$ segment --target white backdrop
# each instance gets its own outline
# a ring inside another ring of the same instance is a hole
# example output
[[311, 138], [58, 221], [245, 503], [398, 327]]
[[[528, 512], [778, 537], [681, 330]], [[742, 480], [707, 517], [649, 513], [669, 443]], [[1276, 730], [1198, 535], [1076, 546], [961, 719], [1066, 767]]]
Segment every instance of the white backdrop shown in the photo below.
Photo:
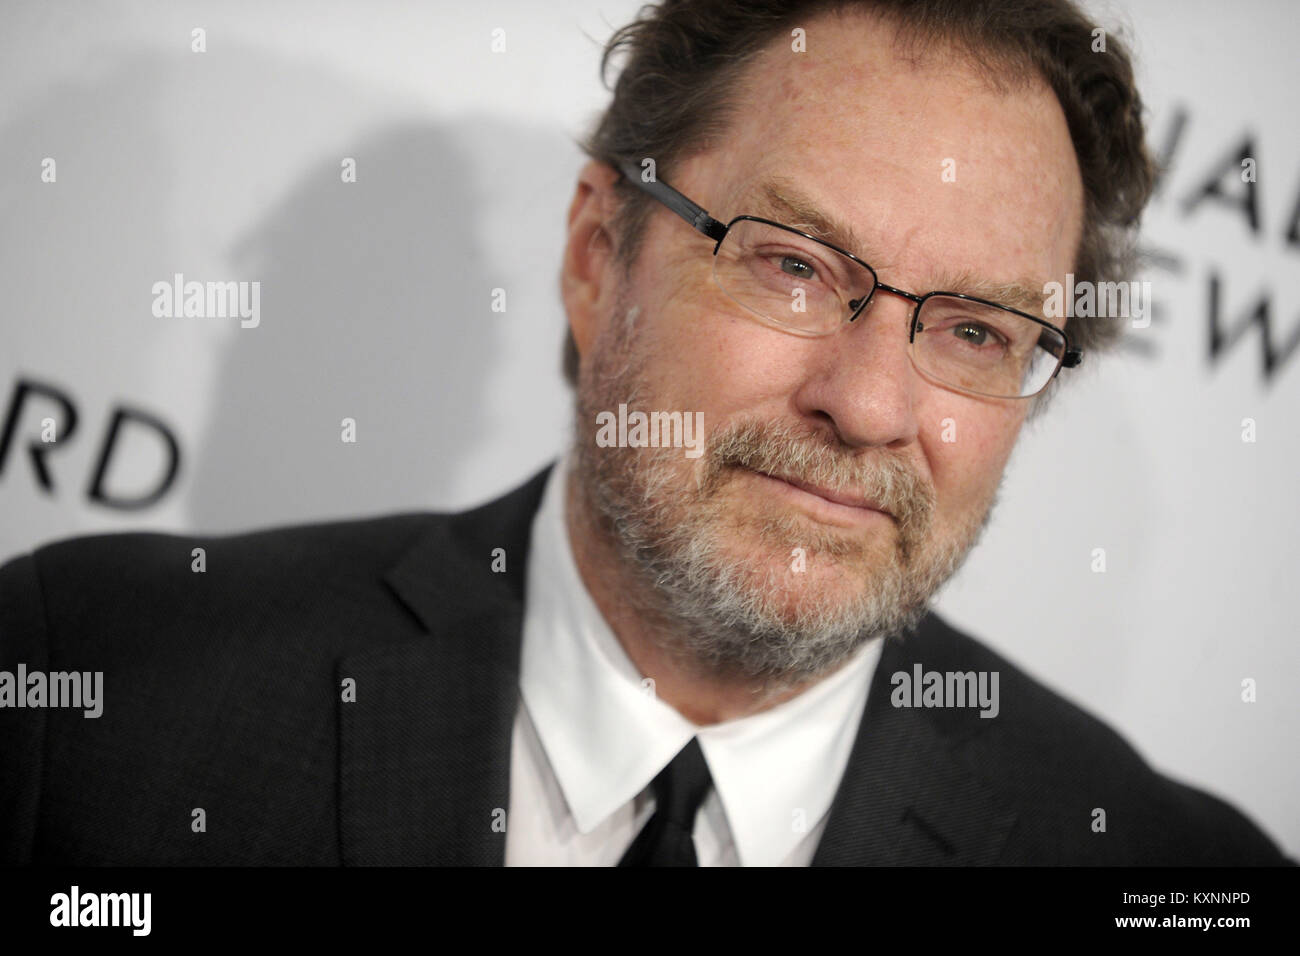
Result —
[[[10, 4], [0, 42], [0, 276], [5, 293], [0, 371], [0, 428], [17, 414], [0, 466], [0, 559], [69, 534], [142, 528], [215, 531], [396, 510], [469, 506], [512, 486], [553, 457], [568, 432], [568, 395], [557, 370], [564, 321], [555, 286], [565, 213], [581, 156], [572, 142], [607, 99], [596, 75], [601, 42], [638, 9], [637, 0], [447, 2], [171, 3]], [[1154, 141], [1170, 167], [1145, 226], [1158, 314], [1121, 355], [1085, 366], [1046, 417], [1024, 432], [986, 539], [938, 601], [941, 612], [1121, 730], [1159, 768], [1232, 800], [1300, 855], [1297, 602], [1300, 357], [1300, 136], [1292, 100], [1300, 84], [1294, 15], [1288, 2], [1218, 4], [1150, 0], [1093, 5], [1105, 24], [1133, 35]], [[260, 280], [262, 325], [242, 330], [237, 319], [156, 319], [151, 286], [180, 272], [189, 280]], [[89, 494], [111, 420], [126, 410], [100, 486], [109, 499], [131, 499], [158, 485], [168, 460], [155, 418], [178, 443], [179, 473], [154, 505], [119, 510]], [[46, 458], [47, 490], [28, 451], [46, 416], [57, 421], [62, 441]], [[1256, 160], [1257, 183], [1240, 183], [1239, 154]], [[359, 442], [339, 442], [341, 418], [357, 419]], [[339, 181], [343, 158], [356, 159], [357, 183]], [[1225, 341], [1213, 348], [1213, 288]], [[1257, 681], [1258, 701], [1241, 702], [1242, 679]], [[207, 52], [191, 52], [193, 28], [206, 29]], [[506, 313], [491, 311], [492, 289], [506, 289]], [[506, 52], [491, 52], [493, 29], [505, 30]], [[1094, 548], [1105, 548], [1107, 571], [1092, 571]], [[56, 183], [42, 182], [44, 159], [55, 159]], [[1241, 440], [1249, 417], [1257, 440]]]

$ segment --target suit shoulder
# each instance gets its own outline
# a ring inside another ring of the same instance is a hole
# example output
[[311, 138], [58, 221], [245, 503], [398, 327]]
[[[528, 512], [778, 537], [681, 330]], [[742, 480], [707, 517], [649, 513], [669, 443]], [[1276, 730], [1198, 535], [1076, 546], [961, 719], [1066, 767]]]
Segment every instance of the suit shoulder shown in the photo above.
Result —
[[[11, 599], [25, 607], [37, 602], [43, 609], [48, 639], [67, 648], [91, 643], [198, 642], [219, 644], [256, 639], [311, 647], [312, 635], [322, 636], [338, 630], [341, 615], [359, 623], [381, 613], [393, 614], [395, 605], [382, 586], [383, 573], [414, 540], [448, 519], [445, 514], [411, 513], [352, 520], [293, 525], [225, 535], [134, 532], [73, 537], [41, 547], [7, 565], [9, 588], [36, 588], [37, 595]], [[366, 632], [358, 626], [356, 640], [363, 640]]]
[[1019, 808], [1019, 837], [1070, 858], [1070, 862], [1140, 865], [1197, 865], [1280, 864], [1287, 862], [1274, 843], [1241, 812], [1218, 797], [1159, 773], [1115, 728], [1053, 690], [980, 641], [936, 618], [913, 653], [929, 669], [998, 674], [998, 716], [986, 720], [974, 712], [946, 709], [933, 711], [949, 738], [960, 742], [968, 767]]
[[62, 539], [36, 549], [32, 555], [43, 577], [92, 573], [146, 573], [169, 568], [179, 554], [188, 571], [194, 548], [223, 553], [253, 564], [272, 562], [294, 561], [294, 565], [319, 561], [334, 561], [345, 555], [361, 563], [370, 558], [381, 562], [386, 554], [394, 554], [420, 530], [448, 516], [434, 513], [407, 513], [366, 518], [276, 526], [235, 533], [121, 532], [83, 535]]

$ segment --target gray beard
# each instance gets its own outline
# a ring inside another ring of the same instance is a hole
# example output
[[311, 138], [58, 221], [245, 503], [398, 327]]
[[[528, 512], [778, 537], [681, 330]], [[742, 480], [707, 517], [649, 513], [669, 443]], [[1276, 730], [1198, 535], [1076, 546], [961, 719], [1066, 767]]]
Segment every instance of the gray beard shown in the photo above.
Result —
[[[650, 402], [633, 308], [594, 349], [582, 371], [577, 394], [573, 486], [589, 527], [615, 553], [621, 596], [647, 622], [661, 647], [697, 675], [759, 683], [770, 691], [791, 688], [834, 672], [868, 641], [914, 630], [934, 593], [958, 569], [987, 526], [995, 501], [949, 538], [931, 536], [934, 492], [899, 456], [863, 458], [826, 432], [752, 419], [732, 422], [710, 433], [693, 477], [684, 476], [682, 448], [597, 447], [594, 438], [596, 415], [625, 401], [629, 408], [659, 408]], [[838, 489], [853, 489], [882, 502], [896, 518], [896, 540], [888, 546], [850, 537], [843, 529], [830, 529], [785, 509], [737, 528], [724, 493], [743, 468], [797, 478]], [[802, 547], [808, 569], [834, 568], [836, 585], [850, 584], [827, 594], [791, 566], [794, 549]], [[728, 531], [757, 531], [761, 546], [738, 558]]]

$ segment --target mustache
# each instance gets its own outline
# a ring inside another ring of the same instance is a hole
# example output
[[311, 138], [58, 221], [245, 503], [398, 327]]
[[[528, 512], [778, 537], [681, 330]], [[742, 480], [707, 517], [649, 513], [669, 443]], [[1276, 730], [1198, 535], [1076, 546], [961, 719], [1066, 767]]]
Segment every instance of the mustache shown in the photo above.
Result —
[[893, 516], [905, 538], [919, 538], [928, 528], [936, 505], [934, 490], [906, 459], [892, 453], [874, 453], [867, 457], [847, 450], [841, 441], [823, 431], [801, 428], [789, 423], [749, 419], [729, 423], [708, 436], [699, 486], [702, 493], [711, 493], [725, 480], [728, 469], [739, 467], [873, 501]]

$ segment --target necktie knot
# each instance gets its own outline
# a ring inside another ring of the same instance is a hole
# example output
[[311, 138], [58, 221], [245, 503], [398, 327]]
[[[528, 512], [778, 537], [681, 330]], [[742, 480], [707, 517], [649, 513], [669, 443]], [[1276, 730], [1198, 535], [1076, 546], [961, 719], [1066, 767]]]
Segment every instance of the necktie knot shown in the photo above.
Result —
[[695, 817], [711, 784], [711, 775], [697, 738], [693, 738], [654, 779], [652, 785], [656, 798], [656, 813], [663, 813], [669, 821], [691, 832]]
[[712, 783], [710, 772], [697, 738], [693, 738], [651, 782], [656, 799], [654, 814], [636, 838], [620, 862], [619, 866], [698, 866], [692, 835], [695, 817]]

